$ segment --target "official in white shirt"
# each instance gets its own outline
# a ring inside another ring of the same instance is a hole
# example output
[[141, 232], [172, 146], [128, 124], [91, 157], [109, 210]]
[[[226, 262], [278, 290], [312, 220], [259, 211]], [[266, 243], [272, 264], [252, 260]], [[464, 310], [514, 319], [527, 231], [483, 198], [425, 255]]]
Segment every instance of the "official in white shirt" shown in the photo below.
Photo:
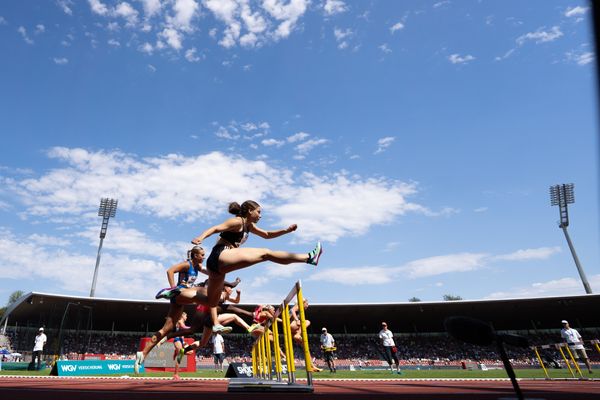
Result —
[[588, 369], [589, 373], [593, 373], [590, 362], [583, 344], [583, 340], [581, 336], [577, 330], [570, 327], [567, 320], [561, 320], [563, 327], [561, 331], [561, 336], [568, 345], [572, 352], [574, 357], [578, 360], [580, 355], [584, 360], [584, 362]]
[[29, 369], [37, 369], [37, 370], [41, 369], [42, 356], [44, 347], [47, 341], [47, 337], [44, 333], [44, 328], [40, 327], [36, 336], [34, 340], [35, 340], [32, 356], [32, 360], [29, 365]]
[[338, 372], [336, 370], [334, 359], [335, 341], [332, 335], [328, 333], [326, 328], [324, 326], [322, 329], [322, 333], [320, 337], [321, 348], [324, 354], [324, 359], [332, 373]]
[[378, 336], [380, 340], [383, 347], [383, 352], [385, 359], [388, 363], [393, 374], [394, 370], [392, 364], [395, 364], [397, 373], [400, 374], [399, 361], [397, 354], [397, 348], [394, 341], [393, 337], [393, 333], [388, 329], [386, 321], [381, 323], [382, 328]]

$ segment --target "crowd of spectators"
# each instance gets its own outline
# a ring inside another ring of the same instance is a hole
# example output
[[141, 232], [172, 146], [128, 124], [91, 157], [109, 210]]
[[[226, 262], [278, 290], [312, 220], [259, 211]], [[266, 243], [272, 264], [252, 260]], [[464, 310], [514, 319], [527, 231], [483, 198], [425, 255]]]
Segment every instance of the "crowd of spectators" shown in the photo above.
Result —
[[[489, 364], [500, 363], [499, 357], [495, 346], [476, 346], [460, 342], [444, 334], [435, 335], [415, 334], [413, 335], [396, 335], [395, 339], [398, 350], [398, 356], [402, 365], [423, 365], [448, 366], [459, 365], [462, 361], [467, 360]], [[81, 354], [105, 354], [107, 358], [131, 358], [138, 349], [140, 338], [145, 335], [129, 333], [93, 332], [95, 331], [62, 332], [62, 354], [71, 359], [81, 358]], [[368, 335], [334, 334], [337, 348], [336, 356], [341, 366], [350, 364], [365, 367], [382, 364], [383, 356], [380, 342], [376, 334]], [[253, 338], [247, 335], [234, 334], [225, 336], [226, 355], [230, 361], [250, 361]], [[532, 365], [537, 363], [534, 352], [528, 348], [517, 348], [508, 346], [508, 354], [515, 365]], [[561, 342], [559, 330], [555, 333], [537, 334], [527, 335], [531, 345], [541, 345]], [[317, 358], [322, 358], [318, 335], [309, 335], [310, 353]], [[212, 349], [208, 347], [197, 351], [198, 361], [212, 359]], [[52, 353], [58, 344], [58, 338], [50, 335], [48, 353]], [[599, 362], [600, 358], [596, 351], [589, 351], [592, 362]], [[7, 332], [13, 344], [20, 342], [14, 333]], [[598, 337], [598, 332], [588, 332], [585, 337], [590, 339]], [[295, 351], [296, 357], [301, 358], [302, 350], [296, 346]]]

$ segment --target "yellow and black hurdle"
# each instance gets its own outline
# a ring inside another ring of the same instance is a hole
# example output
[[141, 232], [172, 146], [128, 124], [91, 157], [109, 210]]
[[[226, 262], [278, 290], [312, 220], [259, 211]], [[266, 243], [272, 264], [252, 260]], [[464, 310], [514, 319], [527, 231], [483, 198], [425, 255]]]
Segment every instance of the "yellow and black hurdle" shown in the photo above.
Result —
[[[545, 350], [552, 349], [558, 350], [562, 358], [572, 377], [576, 379], [585, 379], [579, 366], [578, 359], [574, 355], [568, 344], [563, 342], [564, 343], [558, 343], [531, 347], [534, 352], [539, 363], [542, 368], [547, 379], [554, 379], [549, 376], [547, 368], [540, 354], [539, 350], [541, 349]], [[600, 354], [600, 341], [596, 339], [589, 341]], [[573, 366], [570, 366], [572, 362]]]
[[[255, 341], [252, 348], [252, 378], [235, 378], [229, 380], [228, 391], [269, 391], [314, 392], [312, 374], [313, 369], [308, 340], [304, 303], [301, 281], [297, 281], [288, 295], [276, 310], [274, 320], [265, 323], [264, 331]], [[297, 382], [289, 306], [295, 297], [298, 307], [302, 337], [302, 347], [305, 361], [306, 383], [301, 384]], [[285, 355], [285, 365], [282, 361], [281, 349]], [[280, 336], [283, 340], [283, 346], [280, 345]]]

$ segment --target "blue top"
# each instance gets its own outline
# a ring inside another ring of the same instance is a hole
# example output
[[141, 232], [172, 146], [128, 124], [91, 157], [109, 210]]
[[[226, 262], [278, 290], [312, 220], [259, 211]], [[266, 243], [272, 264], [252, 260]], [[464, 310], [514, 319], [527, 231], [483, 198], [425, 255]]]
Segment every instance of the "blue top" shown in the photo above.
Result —
[[189, 287], [193, 285], [198, 275], [199, 269], [192, 264], [191, 260], [188, 259], [189, 267], [186, 271], [179, 272], [178, 277], [178, 286], [184, 286]]

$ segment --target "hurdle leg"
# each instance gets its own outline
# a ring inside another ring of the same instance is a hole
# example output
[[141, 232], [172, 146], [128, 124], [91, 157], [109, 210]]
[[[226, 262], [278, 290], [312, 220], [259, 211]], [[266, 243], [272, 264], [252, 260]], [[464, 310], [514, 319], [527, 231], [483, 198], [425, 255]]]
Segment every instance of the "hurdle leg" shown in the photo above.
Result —
[[542, 368], [547, 379], [551, 379], [550, 378], [543, 362], [543, 361], [540, 356], [536, 346], [534, 346], [533, 349]]
[[261, 339], [260, 348], [262, 361], [261, 365], [262, 369], [262, 373], [261, 377], [264, 379], [268, 379], [267, 362], [267, 357], [266, 350], [265, 339], [268, 340], [268, 330], [267, 330]]
[[276, 375], [277, 380], [280, 382], [282, 381], [282, 375], [281, 360], [279, 340], [278, 325], [277, 319], [276, 318], [272, 325], [273, 333], [273, 342], [275, 363]]
[[312, 372], [313, 368], [312, 364], [312, 360], [309, 349], [308, 337], [305, 320], [306, 322], [304, 307], [304, 301], [301, 287], [298, 287], [297, 298], [297, 302], [300, 316], [302, 337], [303, 347], [305, 359], [305, 365], [307, 376], [307, 381], [308, 385], [312, 385]]
[[571, 367], [569, 362], [562, 349], [562, 347], [561, 345], [557, 345], [557, 347], [561, 354], [571, 374], [574, 379], [575, 377], [575, 375]]
[[295, 367], [292, 336], [291, 332], [289, 306], [284, 304], [283, 311], [283, 317], [282, 319], [284, 327], [283, 331], [286, 348], [286, 357], [288, 365], [288, 375], [291, 383], [295, 383], [296, 379], [295, 374]]
[[257, 352], [257, 348], [256, 343], [255, 343], [252, 348], [252, 365], [253, 375], [255, 378], [258, 374]]
[[269, 380], [273, 380], [272, 370], [273, 372], [272, 358], [271, 347], [270, 342], [271, 344], [270, 338], [271, 330], [267, 329], [267, 331], [265, 335], [265, 345], [267, 366], [268, 370], [267, 371], [267, 376]]
[[582, 374], [581, 370], [577, 361], [573, 355], [569, 347], [570, 346], [566, 346], [567, 351], [575, 367], [581, 378], [583, 378], [583, 374]]

